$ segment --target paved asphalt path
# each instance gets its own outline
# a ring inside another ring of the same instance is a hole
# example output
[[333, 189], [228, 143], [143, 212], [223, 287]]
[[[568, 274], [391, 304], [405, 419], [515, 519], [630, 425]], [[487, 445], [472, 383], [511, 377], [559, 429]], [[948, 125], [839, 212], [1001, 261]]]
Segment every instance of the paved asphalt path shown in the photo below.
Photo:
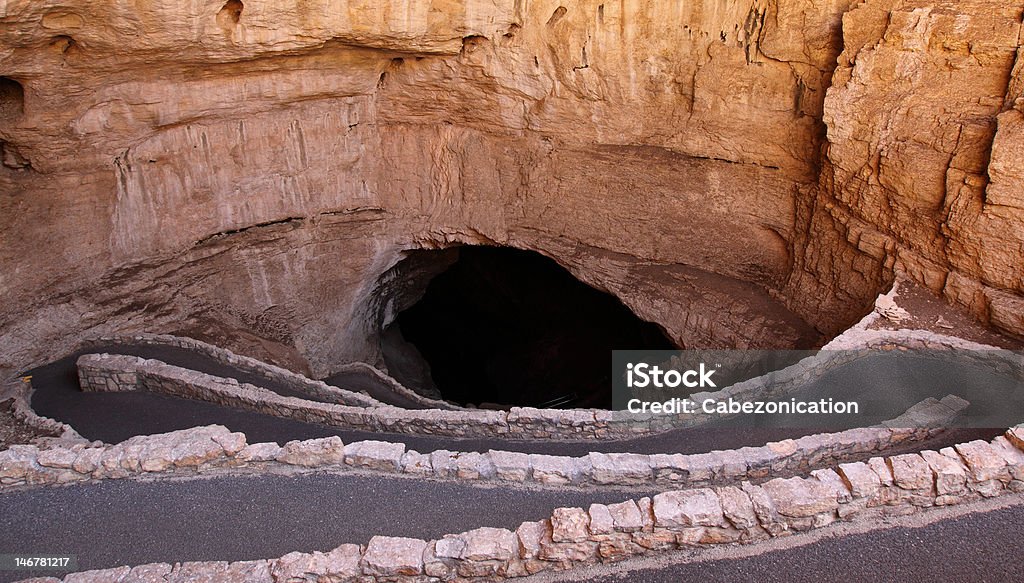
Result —
[[[0, 495], [0, 554], [42, 552], [75, 554], [79, 570], [156, 562], [274, 558], [292, 551], [328, 550], [342, 543], [365, 543], [372, 534], [429, 538], [483, 526], [513, 528], [521, 522], [548, 516], [553, 507], [615, 502], [644, 492], [521, 491], [467, 486], [452, 482], [433, 482], [344, 475], [233, 477], [155, 482], [112, 481], [58, 488], [37, 489]], [[686, 581], [745, 582], [891, 581], [1004, 582], [1024, 580], [1024, 561], [1019, 550], [1020, 524], [1024, 523], [1024, 504], [936, 522], [919, 528], [899, 527], [818, 540], [806, 545], [747, 557], [665, 565], [628, 571], [616, 575], [573, 577], [576, 581], [670, 583]], [[30, 577], [31, 573], [0, 570], [0, 583]]]
[[[553, 507], [615, 501], [645, 494], [640, 492], [537, 490], [403, 479], [395, 476], [322, 475], [229, 477], [152, 482], [116, 481], [0, 494], [0, 554], [40, 551], [77, 554], [80, 570], [157, 561], [238, 560], [279, 556], [294, 550], [326, 550], [345, 542], [365, 542], [372, 533], [427, 538], [483, 526], [513, 527], [524, 521], [548, 516]], [[187, 400], [142, 393], [88, 394], [78, 391], [73, 357], [33, 371], [33, 406], [39, 413], [69, 422], [86, 437], [114, 442], [130, 437], [216, 422], [246, 433], [250, 441], [285, 441], [337, 433], [348, 442], [359, 439], [399, 440], [420, 451], [437, 449], [482, 450], [497, 448], [579, 455], [591, 450], [663, 451], [702, 451], [759, 443], [787, 436], [779, 430], [738, 426], [673, 432], [631, 441], [606, 443], [516, 442], [494, 439], [465, 440], [343, 431]], [[931, 530], [879, 531], [789, 550], [720, 564], [681, 565], [629, 575], [628, 581], [870, 580], [987, 580], [951, 570], [941, 559], [974, 549], [980, 556], [962, 555], [960, 563], [993, 574], [989, 581], [1006, 580], [1006, 564], [1019, 573], [1016, 540], [1024, 513], [1019, 507], [932, 525]], [[242, 376], [191, 362], [192, 354], [171, 355], [163, 348], [151, 357], [245, 380]], [[825, 380], [833, 388], [872, 382], [871, 362], [848, 378]], [[0, 582], [26, 577], [25, 572], [0, 572]], [[912, 379], [916, 385], [950, 372], [937, 370], [927, 379]], [[929, 574], [928, 578], [906, 579], [903, 573]], [[948, 441], [963, 441], [964, 433], [945, 436]], [[921, 395], [907, 394], [912, 405]]]
[[[442, 449], [485, 452], [490, 449], [577, 456], [593, 451], [647, 453], [694, 453], [762, 445], [768, 442], [820, 432], [841, 430], [846, 427], [814, 428], [779, 428], [751, 426], [749, 418], [620, 441], [512, 441], [498, 437], [463, 439], [417, 435], [389, 434], [349, 430], [291, 420], [205, 402], [164, 396], [142, 391], [119, 393], [84, 393], [78, 389], [76, 354], [31, 371], [33, 388], [32, 407], [38, 414], [67, 423], [88, 439], [117, 443], [134, 436], [160, 433], [204, 425], [219, 424], [246, 434], [249, 443], [273, 441], [282, 444], [288, 441], [338, 435], [347, 443], [362, 440], [380, 440], [405, 443], [410, 449], [426, 452]], [[189, 351], [164, 347], [141, 346], [137, 347], [111, 347], [111, 351], [159, 359], [169, 363], [261, 385], [284, 394], [286, 389]], [[848, 391], [847, 384], [858, 388], [872, 384], [871, 375], [887, 375], [886, 369], [870, 361], [851, 364], [845, 376], [829, 374], [821, 384], [836, 392]], [[1013, 423], [998, 424], [1002, 429], [964, 429], [949, 431], [927, 446], [932, 449], [977, 438], [989, 439], [1024, 417], [1021, 412]], [[896, 409], [878, 416], [882, 419], [891, 418], [925, 397], [909, 392], [900, 399], [893, 399]], [[944, 378], [968, 392], [976, 387], [947, 371], [937, 370], [931, 376]], [[907, 384], [929, 387], [931, 392], [943, 396], [949, 392], [950, 386], [931, 387], [930, 379], [910, 379]], [[851, 415], [846, 423], [854, 425], [861, 419]]]
[[[333, 475], [317, 474], [300, 476], [225, 477], [151, 482], [120, 480], [0, 494], [0, 554], [43, 552], [76, 555], [79, 570], [159, 562], [203, 560], [242, 560], [278, 557], [292, 551], [329, 550], [343, 543], [366, 543], [373, 534], [429, 539], [488, 525], [513, 529], [522, 522], [547, 517], [554, 507], [610, 503], [646, 493], [587, 492], [564, 490], [520, 490], [462, 485], [456, 482], [438, 482], [349, 474]], [[0, 581], [10, 581], [31, 576], [24, 572], [0, 571]]]
[[596, 583], [618, 583], [629, 582], [662, 583], [699, 582], [734, 583], [764, 582], [769, 583], [873, 582], [1007, 583], [1024, 581], [1024, 557], [1019, 550], [1020, 525], [1024, 523], [1024, 504], [945, 520], [919, 527], [901, 527], [827, 538], [802, 546], [745, 557], [673, 564], [603, 576], [574, 575], [572, 580]]

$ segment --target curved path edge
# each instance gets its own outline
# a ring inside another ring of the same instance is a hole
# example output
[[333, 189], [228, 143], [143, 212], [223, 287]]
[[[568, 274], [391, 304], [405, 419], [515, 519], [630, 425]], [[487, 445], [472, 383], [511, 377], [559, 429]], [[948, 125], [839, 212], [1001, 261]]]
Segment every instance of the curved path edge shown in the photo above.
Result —
[[256, 472], [299, 467], [323, 471], [336, 471], [348, 468], [429, 478], [538, 484], [544, 486], [638, 486], [689, 487], [742, 480], [761, 480], [882, 454], [896, 447], [905, 446], [942, 434], [943, 427], [970, 404], [952, 395], [941, 400], [927, 399], [883, 425], [771, 442], [763, 446], [694, 454], [589, 453], [578, 457], [494, 450], [485, 453], [441, 450], [421, 454], [402, 443], [371, 440], [346, 444], [337, 436], [278, 444], [272, 442], [248, 444], [244, 433], [233, 433], [219, 424], [161, 434], [137, 436], [115, 445], [91, 443], [52, 444], [47, 449], [32, 445], [15, 445], [0, 453], [0, 492], [12, 489], [97, 480], [205, 472], [222, 469]]
[[[809, 476], [773, 479], [758, 486], [745, 481], [738, 486], [676, 490], [610, 504], [592, 504], [587, 508], [556, 508], [547, 519], [520, 524], [515, 530], [485, 527], [428, 540], [401, 537], [373, 536], [366, 545], [345, 544], [325, 552], [294, 552], [275, 559], [235, 562], [159, 563], [66, 575], [64, 583], [91, 581], [125, 582], [146, 580], [189, 581], [199, 579], [223, 581], [274, 582], [315, 579], [337, 581], [408, 582], [505, 579], [681, 549], [712, 548], [723, 545], [750, 544], [826, 527], [837, 522], [863, 522], [887, 516], [905, 515], [1024, 491], [1024, 426], [1015, 427], [990, 442], [975, 441], [940, 450], [894, 456], [812, 471]], [[218, 434], [229, 444], [225, 448], [239, 445]], [[46, 578], [33, 581], [61, 581]]]

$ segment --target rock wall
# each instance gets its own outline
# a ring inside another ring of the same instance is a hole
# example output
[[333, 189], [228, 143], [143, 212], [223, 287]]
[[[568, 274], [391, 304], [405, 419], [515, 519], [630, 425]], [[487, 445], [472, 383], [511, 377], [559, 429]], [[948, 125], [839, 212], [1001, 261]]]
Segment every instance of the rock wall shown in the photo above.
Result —
[[[815, 343], [861, 316], [897, 267], [1005, 329], [1023, 332], [1021, 293], [1020, 157], [1017, 151], [1020, 10], [995, 1], [950, 2], [710, 0], [698, 3], [433, 0], [429, 2], [290, 1], [198, 2], [176, 5], [10, 0], [0, 4], [0, 216], [0, 294], [0, 367], [24, 366], [57, 355], [85, 336], [142, 330], [176, 332], [201, 326], [242, 331], [298, 350], [318, 375], [356, 358], [381, 365], [376, 336], [395, 288], [380, 282], [408, 250], [471, 243], [510, 245], [549, 254], [587, 283], [608, 290], [687, 347], [775, 347]], [[245, 351], [240, 334], [228, 334], [229, 346]]]
[[[843, 50], [826, 99], [823, 118], [827, 128], [826, 152], [818, 193], [809, 214], [808, 244], [791, 285], [833, 288], [842, 280], [855, 295], [894, 268], [971, 310], [982, 320], [1017, 335], [1023, 334], [1021, 293], [1024, 289], [1022, 183], [1016, 179], [1024, 162], [1016, 137], [1022, 109], [1021, 34], [1022, 6], [996, 1], [949, 2], [865, 1], [843, 17]], [[844, 295], [821, 293], [820, 309], [835, 305]]]

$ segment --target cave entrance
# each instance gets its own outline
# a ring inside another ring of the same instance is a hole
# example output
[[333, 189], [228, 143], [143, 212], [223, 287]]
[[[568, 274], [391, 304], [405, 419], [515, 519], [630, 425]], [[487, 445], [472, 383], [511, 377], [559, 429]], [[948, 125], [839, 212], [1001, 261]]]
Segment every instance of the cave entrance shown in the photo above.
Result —
[[611, 351], [616, 349], [667, 350], [676, 348], [657, 325], [641, 320], [615, 297], [580, 282], [556, 262], [536, 252], [497, 247], [467, 246], [435, 251], [413, 251], [405, 261], [418, 266], [415, 272], [424, 273], [424, 266], [435, 262], [434, 275], [419, 300], [399, 313], [382, 333], [382, 351], [390, 372], [409, 387], [436, 389], [445, 400], [491, 408], [526, 406], [554, 408], [611, 408]]
[[16, 121], [24, 114], [24, 89], [22, 85], [13, 79], [6, 77], [0, 77], [0, 122], [7, 123]]

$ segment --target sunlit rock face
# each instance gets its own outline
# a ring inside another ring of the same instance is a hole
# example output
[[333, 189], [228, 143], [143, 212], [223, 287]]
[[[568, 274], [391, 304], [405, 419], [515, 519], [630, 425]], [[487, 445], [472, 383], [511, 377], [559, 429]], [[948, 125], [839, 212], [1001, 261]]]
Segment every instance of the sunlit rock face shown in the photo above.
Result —
[[398, 266], [409, 251], [468, 243], [528, 248], [553, 258], [582, 281], [616, 296], [641, 318], [658, 323], [678, 346], [771, 347], [813, 344], [859, 317], [898, 268], [1007, 331], [1023, 333], [1024, 247], [1021, 70], [1018, 60], [1021, 8], [994, 1], [949, 2], [818, 0], [655, 2], [256, 0], [174, 3], [0, 0], [0, 293], [0, 367], [20, 366], [58, 354], [88, 335], [133, 330], [184, 332], [322, 374], [355, 358], [381, 365], [379, 333], [416, 299], [439, 266], [404, 276]]

